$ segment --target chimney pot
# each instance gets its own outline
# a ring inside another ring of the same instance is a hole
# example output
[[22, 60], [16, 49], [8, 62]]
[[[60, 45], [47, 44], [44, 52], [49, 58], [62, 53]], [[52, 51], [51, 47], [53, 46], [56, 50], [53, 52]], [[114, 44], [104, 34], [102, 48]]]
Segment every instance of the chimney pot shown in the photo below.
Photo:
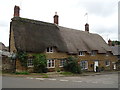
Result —
[[57, 15], [57, 12], [55, 12], [54, 19], [54, 24], [58, 24], [57, 25], [59, 24], [58, 18], [60, 17]]
[[89, 32], [89, 24], [87, 22], [85, 25], [85, 31]]
[[112, 42], [109, 38], [108, 43], [109, 44], [107, 45], [112, 46]]
[[19, 17], [20, 10], [19, 6], [16, 6], [15, 4], [14, 11], [14, 17]]

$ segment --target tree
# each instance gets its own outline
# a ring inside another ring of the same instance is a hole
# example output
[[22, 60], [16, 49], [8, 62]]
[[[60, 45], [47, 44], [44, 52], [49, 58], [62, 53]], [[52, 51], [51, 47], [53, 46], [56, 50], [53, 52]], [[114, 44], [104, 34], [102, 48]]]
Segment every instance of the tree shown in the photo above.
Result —
[[47, 67], [46, 69], [47, 64], [47, 60], [45, 55], [41, 54], [36, 54], [35, 53], [33, 62], [34, 66], [34, 72], [37, 73], [46, 73], [47, 71]]
[[116, 45], [120, 45], [120, 41], [115, 40], [117, 41], [112, 41], [112, 46]]
[[79, 64], [78, 66], [77, 58], [73, 57], [68, 57], [67, 61], [64, 66], [64, 69], [67, 71], [74, 73], [81, 73], [81, 68]]

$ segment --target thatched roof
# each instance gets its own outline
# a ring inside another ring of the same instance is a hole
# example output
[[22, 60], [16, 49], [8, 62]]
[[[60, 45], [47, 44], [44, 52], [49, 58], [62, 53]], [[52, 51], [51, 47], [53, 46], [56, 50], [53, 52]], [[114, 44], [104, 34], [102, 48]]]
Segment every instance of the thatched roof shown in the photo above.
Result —
[[90, 52], [92, 50], [98, 50], [99, 53], [106, 53], [106, 51], [111, 51], [111, 49], [106, 43], [100, 35], [96, 34], [89, 33], [84, 31], [76, 30], [59, 26], [55, 25], [55, 24], [39, 21], [27, 19], [22, 18], [18, 17], [14, 17], [12, 20], [11, 25], [11, 29], [13, 30], [15, 41], [15, 46], [17, 50], [20, 50], [28, 52], [44, 52], [47, 47], [52, 46], [56, 47], [59, 52], [77, 53], [79, 52], [77, 51], [85, 51]]
[[0, 50], [4, 51], [8, 51], [8, 47], [6, 47], [1, 41], [0, 44]]
[[120, 46], [118, 45], [114, 46], [111, 46], [111, 48], [114, 56], [115, 55], [120, 55]]
[[5, 46], [1, 41], [0, 43], [0, 50], [2, 50], [6, 47]]

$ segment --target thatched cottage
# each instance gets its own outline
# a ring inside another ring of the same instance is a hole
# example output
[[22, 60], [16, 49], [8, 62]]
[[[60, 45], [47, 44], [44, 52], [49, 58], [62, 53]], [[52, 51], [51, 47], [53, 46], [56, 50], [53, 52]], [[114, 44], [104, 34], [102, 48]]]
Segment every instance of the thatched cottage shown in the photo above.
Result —
[[[55, 68], [62, 68], [64, 63], [69, 56], [74, 56], [78, 57], [78, 64], [81, 65], [82, 69], [85, 70], [92, 71], [96, 71], [96, 66], [100, 67], [104, 67], [107, 69], [113, 70], [115, 68], [113, 67], [117, 59], [116, 58], [113, 54], [110, 47], [107, 44], [100, 35], [91, 33], [89, 31], [89, 24], [86, 24], [85, 27], [85, 31], [72, 29], [70, 28], [63, 27], [58, 25], [59, 21], [59, 16], [56, 14], [55, 13], [54, 19], [54, 23], [50, 23], [41, 21], [34, 20], [22, 18], [19, 16], [19, 12], [20, 8], [17, 6], [15, 6], [14, 11], [14, 16], [10, 24], [10, 42], [9, 44], [10, 48], [10, 52], [24, 51], [31, 55], [31, 54], [36, 53], [42, 53], [46, 55], [47, 57], [47, 69], [48, 67], [49, 71], [53, 71], [57, 69]], [[32, 69], [33, 68], [32, 59], [28, 59], [28, 71]], [[17, 61], [16, 66], [16, 70], [20, 72], [21, 68], [20, 62]]]

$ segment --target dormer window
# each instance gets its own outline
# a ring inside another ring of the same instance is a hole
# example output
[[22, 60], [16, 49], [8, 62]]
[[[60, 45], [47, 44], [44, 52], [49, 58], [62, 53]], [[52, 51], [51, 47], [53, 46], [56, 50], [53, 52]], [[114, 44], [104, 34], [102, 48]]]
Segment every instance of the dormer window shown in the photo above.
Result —
[[53, 53], [53, 47], [48, 47], [46, 50], [47, 53]]
[[105, 63], [106, 66], [110, 66], [110, 61], [108, 60], [106, 60]]
[[85, 52], [81, 51], [79, 51], [79, 56], [85, 56]]
[[96, 51], [91, 51], [91, 56], [95, 56], [96, 55]]
[[109, 56], [110, 54], [110, 52], [106, 52], [106, 56]]

